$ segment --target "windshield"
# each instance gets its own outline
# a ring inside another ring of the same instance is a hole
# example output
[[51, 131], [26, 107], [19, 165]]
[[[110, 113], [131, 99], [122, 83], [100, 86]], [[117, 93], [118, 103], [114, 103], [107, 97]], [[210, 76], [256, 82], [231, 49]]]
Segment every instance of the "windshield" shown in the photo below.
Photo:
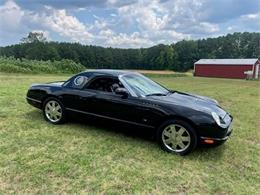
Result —
[[134, 93], [141, 96], [156, 95], [166, 95], [169, 91], [155, 82], [144, 76], [140, 74], [125, 74], [127, 75], [123, 75], [121, 78], [131, 89]]

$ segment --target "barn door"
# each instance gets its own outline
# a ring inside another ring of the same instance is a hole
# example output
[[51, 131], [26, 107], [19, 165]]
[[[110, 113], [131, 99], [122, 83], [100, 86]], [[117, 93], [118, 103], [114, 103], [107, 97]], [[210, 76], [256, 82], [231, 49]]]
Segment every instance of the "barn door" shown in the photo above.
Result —
[[255, 73], [255, 77], [257, 80], [260, 76], [260, 73], [259, 64], [257, 64], [256, 67]]

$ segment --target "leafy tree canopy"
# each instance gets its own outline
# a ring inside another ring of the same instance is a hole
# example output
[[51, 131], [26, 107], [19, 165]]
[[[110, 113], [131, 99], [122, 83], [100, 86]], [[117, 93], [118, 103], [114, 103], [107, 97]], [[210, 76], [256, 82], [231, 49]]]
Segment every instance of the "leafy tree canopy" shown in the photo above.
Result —
[[43, 33], [30, 32], [27, 37], [22, 39], [22, 43], [4, 47], [0, 47], [0, 56], [12, 57], [20, 59], [24, 58], [38, 60], [50, 60], [52, 61], [66, 59], [72, 60], [77, 63], [79, 63], [88, 68], [103, 68], [126, 69], [142, 69], [161, 70], [166, 69], [178, 71], [186, 71], [193, 68], [194, 62], [202, 58], [260, 58], [260, 33], [236, 33], [214, 38], [195, 40], [183, 40], [171, 45], [165, 45], [161, 44], [148, 48], [132, 49], [106, 48], [98, 46], [84, 45], [77, 43], [51, 42], [47, 42]]
[[21, 39], [21, 42], [26, 43], [42, 42], [46, 42], [47, 40], [47, 39], [44, 34], [43, 32], [29, 32], [29, 34], [27, 35], [28, 36]]

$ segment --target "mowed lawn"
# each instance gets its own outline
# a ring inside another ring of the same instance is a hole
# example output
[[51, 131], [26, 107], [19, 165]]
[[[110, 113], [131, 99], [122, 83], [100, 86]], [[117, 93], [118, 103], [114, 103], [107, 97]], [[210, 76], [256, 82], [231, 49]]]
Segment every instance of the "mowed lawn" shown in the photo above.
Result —
[[67, 79], [69, 75], [62, 76], [50, 75], [27, 75], [5, 74], [1, 73], [0, 78], [0, 194], [13, 193], [40, 193], [44, 194], [55, 193], [126, 194], [194, 194], [260, 194], [260, 82], [239, 80], [204, 78], [160, 76], [153, 77], [155, 80], [169, 88], [208, 96], [217, 99], [224, 108], [234, 116], [234, 130], [230, 139], [222, 146], [215, 148], [199, 148], [189, 155], [184, 157], [163, 152], [153, 140], [137, 136], [130, 136], [122, 132], [119, 125], [115, 131], [106, 129], [105, 125], [83, 123], [73, 121], [63, 125], [51, 125], [44, 120], [40, 111], [28, 105], [25, 100], [27, 90], [31, 83], [47, 82]]

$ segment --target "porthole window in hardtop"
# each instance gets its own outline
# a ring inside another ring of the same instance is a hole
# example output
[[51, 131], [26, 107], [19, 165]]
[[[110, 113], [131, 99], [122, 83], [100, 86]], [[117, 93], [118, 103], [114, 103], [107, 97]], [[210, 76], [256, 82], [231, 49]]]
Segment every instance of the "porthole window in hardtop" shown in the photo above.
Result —
[[74, 79], [73, 83], [74, 81], [74, 85], [79, 86], [83, 84], [86, 78], [87, 79], [89, 78], [82, 76], [78, 76]]
[[79, 89], [83, 88], [85, 84], [89, 81], [92, 74], [84, 73], [82, 74], [81, 74], [74, 76], [70, 79], [69, 80], [65, 85], [67, 87], [71, 88], [75, 88]]
[[89, 78], [83, 75], [79, 75], [81, 76], [76, 76], [73, 80], [73, 85], [72, 83], [73, 88], [81, 88], [86, 84], [89, 79]]

